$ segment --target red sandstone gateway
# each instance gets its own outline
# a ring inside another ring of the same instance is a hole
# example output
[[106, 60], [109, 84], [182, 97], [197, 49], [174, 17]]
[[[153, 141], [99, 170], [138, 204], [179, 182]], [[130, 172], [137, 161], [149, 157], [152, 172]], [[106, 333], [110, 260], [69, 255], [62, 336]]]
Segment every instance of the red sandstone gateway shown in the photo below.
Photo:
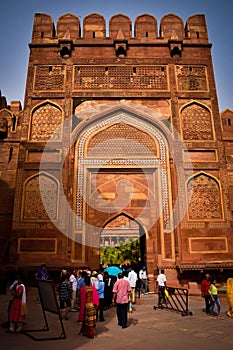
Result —
[[[229, 110], [219, 113], [211, 51], [204, 15], [196, 14], [189, 17], [185, 24], [179, 16], [171, 14], [164, 15], [159, 24], [154, 16], [147, 14], [135, 18], [133, 37], [131, 19], [125, 15], [115, 14], [107, 24], [103, 16], [96, 14], [87, 15], [81, 24], [78, 15], [62, 14], [55, 25], [49, 14], [36, 13], [34, 19], [25, 92], [25, 102], [22, 109], [19, 102], [11, 102], [8, 108], [5, 99], [1, 97], [0, 121], [1, 153], [1, 194], [5, 199], [0, 207], [1, 219], [1, 238], [4, 258], [2, 264], [5, 270], [23, 269], [36, 271], [41, 262], [46, 262], [51, 275], [61, 266], [88, 266], [91, 270], [100, 268], [100, 247], [115, 247], [134, 240], [139, 240], [139, 263], [147, 266], [150, 290], [154, 289], [154, 278], [160, 268], [164, 268], [170, 285], [200, 280], [200, 273], [205, 269], [224, 276], [224, 271], [233, 269], [233, 226], [232, 215], [233, 205], [232, 188], [233, 112]], [[109, 38], [105, 35], [109, 25]]]

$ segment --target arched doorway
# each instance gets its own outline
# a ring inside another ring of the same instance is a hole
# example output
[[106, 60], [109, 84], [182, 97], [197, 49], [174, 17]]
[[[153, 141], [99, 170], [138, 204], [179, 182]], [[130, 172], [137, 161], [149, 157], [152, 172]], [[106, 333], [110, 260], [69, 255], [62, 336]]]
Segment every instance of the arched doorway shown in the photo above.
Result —
[[72, 251], [79, 253], [80, 260], [86, 262], [93, 267], [99, 265], [99, 251], [100, 233], [107, 223], [123, 213], [140, 223], [147, 233], [144, 246], [147, 267], [150, 274], [160, 261], [175, 261], [175, 248], [174, 233], [172, 229], [172, 202], [169, 147], [164, 125], [156, 121], [149, 120], [126, 109], [113, 108], [112, 112], [102, 113], [93, 117], [79, 132], [74, 152], [76, 174], [74, 191], [75, 199], [75, 211], [74, 234], [81, 244], [82, 249], [77, 249]]
[[101, 265], [118, 264], [133, 264], [138, 267], [138, 271], [142, 265], [146, 265], [146, 234], [145, 230], [141, 224], [125, 213], [122, 213], [110, 219], [104, 226], [100, 233], [100, 261]]

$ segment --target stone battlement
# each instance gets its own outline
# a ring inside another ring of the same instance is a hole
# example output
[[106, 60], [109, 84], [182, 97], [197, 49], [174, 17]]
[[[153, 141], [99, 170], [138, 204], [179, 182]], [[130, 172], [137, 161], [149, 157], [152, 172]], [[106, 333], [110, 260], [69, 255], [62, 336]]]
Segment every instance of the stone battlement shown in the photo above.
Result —
[[[109, 36], [107, 36], [107, 31], [106, 20], [102, 15], [95, 13], [90, 14], [84, 17], [82, 24], [78, 16], [70, 13], [60, 16], [55, 27], [53, 19], [50, 15], [41, 13], [35, 13], [34, 20], [32, 38], [32, 43], [42, 43], [57, 39], [68, 40], [90, 39], [97, 42], [104, 39], [121, 40], [125, 40], [136, 39], [147, 42], [159, 40], [167, 40], [181, 41], [185, 39], [206, 43], [208, 42], [208, 35], [205, 17], [203, 14], [197, 14], [189, 17], [184, 25], [183, 19], [174, 14], [168, 14], [163, 16], [159, 24], [156, 18], [149, 14], [144, 14], [137, 16], [134, 23], [134, 27], [132, 27], [132, 20], [127, 16], [123, 14], [117, 14], [111, 17], [108, 24]], [[134, 28], [134, 35], [132, 29], [132, 28]]]

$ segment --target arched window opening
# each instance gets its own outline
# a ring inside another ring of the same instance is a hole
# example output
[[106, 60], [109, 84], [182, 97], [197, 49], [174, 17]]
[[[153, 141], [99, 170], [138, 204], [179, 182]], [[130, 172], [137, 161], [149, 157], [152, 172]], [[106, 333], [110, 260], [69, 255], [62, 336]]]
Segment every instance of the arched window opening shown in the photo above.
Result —
[[71, 54], [71, 53], [67, 46], [63, 46], [60, 52], [62, 58], [69, 58]]
[[121, 46], [117, 49], [116, 53], [117, 57], [126, 57], [126, 50]]
[[171, 57], [177, 56], [181, 57], [181, 51], [180, 50], [177, 46], [173, 48], [171, 52]]

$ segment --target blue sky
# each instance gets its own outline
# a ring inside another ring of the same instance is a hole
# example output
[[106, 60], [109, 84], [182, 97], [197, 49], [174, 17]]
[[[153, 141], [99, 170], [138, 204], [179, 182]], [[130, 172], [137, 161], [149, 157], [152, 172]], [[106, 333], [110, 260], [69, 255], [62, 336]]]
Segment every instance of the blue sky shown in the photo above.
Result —
[[20, 100], [23, 106], [29, 51], [28, 44], [30, 43], [34, 16], [35, 12], [47, 13], [53, 18], [55, 25], [58, 18], [65, 13], [72, 13], [80, 17], [81, 24], [86, 15], [93, 13], [98, 13], [104, 15], [107, 25], [110, 18], [117, 13], [122, 13], [130, 17], [133, 23], [136, 17], [144, 13], [148, 13], [156, 17], [158, 21], [158, 27], [162, 17], [167, 14], [173, 13], [181, 17], [185, 23], [187, 18], [195, 14], [205, 14], [206, 18], [209, 36], [209, 41], [213, 44], [212, 49], [212, 53], [218, 97], [220, 111], [229, 108], [233, 110], [233, 68], [232, 59], [233, 49], [232, 45], [233, 33], [233, 2], [226, 0], [216, 1], [210, 0], [101, 0], [8, 0], [1, 2], [0, 8], [0, 22], [1, 44], [0, 69], [0, 89], [3, 96], [6, 96], [8, 102], [15, 100]]

